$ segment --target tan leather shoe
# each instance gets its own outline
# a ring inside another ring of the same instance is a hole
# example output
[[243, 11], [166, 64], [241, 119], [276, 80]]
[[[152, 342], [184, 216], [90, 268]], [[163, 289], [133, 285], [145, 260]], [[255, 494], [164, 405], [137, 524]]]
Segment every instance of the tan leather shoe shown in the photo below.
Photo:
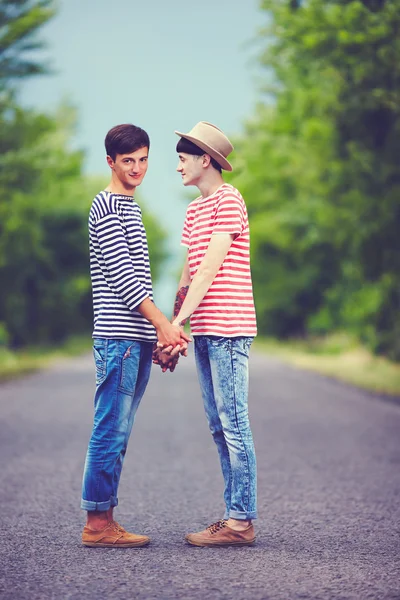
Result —
[[90, 547], [125, 548], [128, 548], [146, 546], [150, 542], [150, 538], [146, 536], [129, 533], [116, 522], [113, 521], [108, 523], [104, 529], [97, 531], [92, 530], [85, 526], [82, 535], [82, 541], [83, 545]]
[[197, 533], [188, 534], [185, 538], [188, 543], [197, 546], [229, 546], [250, 545], [254, 542], [256, 538], [253, 525], [251, 524], [245, 529], [241, 531], [234, 530], [228, 526], [226, 520], [221, 520], [206, 528], [206, 529]]

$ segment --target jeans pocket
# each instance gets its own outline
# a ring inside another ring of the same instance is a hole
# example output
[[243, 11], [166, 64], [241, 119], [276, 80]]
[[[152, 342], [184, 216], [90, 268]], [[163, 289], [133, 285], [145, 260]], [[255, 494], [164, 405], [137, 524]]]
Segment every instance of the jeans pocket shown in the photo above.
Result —
[[105, 342], [99, 341], [95, 341], [93, 347], [93, 354], [95, 363], [96, 371], [96, 386], [100, 385], [104, 380], [106, 376], [107, 355], [106, 346]]
[[235, 350], [246, 357], [247, 358], [249, 357], [250, 347], [252, 343], [254, 338], [253, 337], [249, 337], [245, 336], [247, 337], [239, 337], [234, 340], [234, 350]]
[[245, 337], [243, 340], [243, 347], [245, 352], [249, 355], [250, 348], [252, 343], [254, 339], [253, 337]]
[[133, 394], [135, 390], [138, 373], [138, 362], [134, 352], [133, 353], [134, 344], [131, 344], [126, 350], [122, 359], [121, 370], [121, 377], [120, 384], [118, 389], [124, 393], [131, 395]]
[[231, 338], [222, 336], [207, 336], [207, 339], [211, 347], [217, 348], [223, 348], [227, 350], [231, 349], [232, 340]]

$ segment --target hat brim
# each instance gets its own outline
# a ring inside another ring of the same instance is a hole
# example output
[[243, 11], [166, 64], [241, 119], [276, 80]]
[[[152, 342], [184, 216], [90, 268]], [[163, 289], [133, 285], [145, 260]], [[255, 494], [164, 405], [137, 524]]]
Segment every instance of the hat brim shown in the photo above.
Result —
[[188, 140], [192, 142], [203, 150], [213, 158], [224, 170], [228, 171], [232, 171], [232, 166], [226, 158], [216, 150], [203, 142], [194, 137], [187, 134], [176, 131], [175, 130], [175, 134]]

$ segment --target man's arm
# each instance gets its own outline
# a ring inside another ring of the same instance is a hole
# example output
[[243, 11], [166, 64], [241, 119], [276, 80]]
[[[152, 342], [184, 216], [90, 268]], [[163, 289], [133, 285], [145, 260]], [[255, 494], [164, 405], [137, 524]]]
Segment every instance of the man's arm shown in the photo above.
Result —
[[[206, 252], [191, 282], [190, 279], [188, 263], [186, 262], [179, 285], [179, 291], [187, 285], [190, 285], [178, 313], [173, 320], [173, 324], [178, 325], [186, 321], [199, 305], [203, 299], [216, 276], [228, 252], [234, 238], [232, 234], [216, 234], [211, 236], [210, 242]], [[187, 277], [189, 277], [189, 284], [187, 282]]]
[[[191, 283], [188, 256], [186, 256], [185, 262], [183, 268], [180, 280], [179, 279], [178, 289], [175, 300], [173, 314], [173, 321], [177, 317], [179, 313], [184, 301], [186, 297]], [[181, 324], [184, 325], [184, 323]]]
[[171, 324], [167, 317], [166, 317], [148, 297], [137, 307], [138, 312], [143, 316], [155, 327], [158, 341], [163, 346], [169, 346], [178, 347], [178, 350], [183, 347], [187, 347], [187, 342], [191, 342], [191, 338], [176, 324]]
[[119, 219], [117, 214], [112, 212], [98, 220], [95, 226], [101, 256], [107, 268], [106, 280], [115, 293], [132, 312], [149, 296], [147, 291], [137, 277], [131, 258], [127, 242]]
[[[190, 281], [190, 276], [188, 259], [186, 259], [178, 287], [174, 308], [174, 316], [173, 325], [182, 326], [185, 322], [196, 309], [203, 299], [216, 276], [228, 252], [234, 238], [232, 234], [217, 234], [211, 236], [210, 243], [194, 277]], [[177, 345], [173, 350], [171, 345], [168, 347], [164, 347], [164, 351], [173, 357], [180, 351]], [[155, 360], [162, 363], [160, 354], [156, 354]], [[165, 358], [165, 366], [162, 370], [166, 370], [168, 361]]]
[[[185, 348], [184, 344], [182, 347], [176, 346], [173, 350], [171, 345], [167, 348], [168, 352], [165, 352], [162, 348], [156, 347], [153, 352], [153, 363], [159, 365], [164, 373], [168, 369], [172, 372], [174, 371], [179, 360], [180, 354], [187, 357], [187, 343]], [[177, 316], [183, 303], [190, 285], [190, 276], [188, 260], [186, 256], [181, 276], [179, 281], [178, 288], [174, 305], [173, 315], [173, 319]]]
[[185, 342], [190, 341], [189, 337], [176, 326], [171, 325], [168, 319], [155, 305], [150, 298], [148, 293], [137, 277], [130, 255], [126, 239], [118, 215], [111, 213], [96, 223], [97, 238], [101, 253], [109, 275], [109, 282], [115, 292], [128, 307], [132, 311], [136, 310], [152, 323], [156, 330], [158, 341], [164, 345], [173, 345], [182, 344], [182, 337]]

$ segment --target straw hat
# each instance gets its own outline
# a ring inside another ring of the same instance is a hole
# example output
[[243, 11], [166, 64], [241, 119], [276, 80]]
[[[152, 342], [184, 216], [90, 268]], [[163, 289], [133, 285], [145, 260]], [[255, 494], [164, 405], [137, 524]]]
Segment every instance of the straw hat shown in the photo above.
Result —
[[189, 133], [183, 133], [176, 131], [175, 132], [178, 136], [182, 137], [192, 142], [212, 157], [224, 169], [228, 171], [232, 171], [232, 167], [226, 158], [232, 151], [233, 147], [229, 140], [220, 129], [208, 122], [202, 121], [197, 123]]

